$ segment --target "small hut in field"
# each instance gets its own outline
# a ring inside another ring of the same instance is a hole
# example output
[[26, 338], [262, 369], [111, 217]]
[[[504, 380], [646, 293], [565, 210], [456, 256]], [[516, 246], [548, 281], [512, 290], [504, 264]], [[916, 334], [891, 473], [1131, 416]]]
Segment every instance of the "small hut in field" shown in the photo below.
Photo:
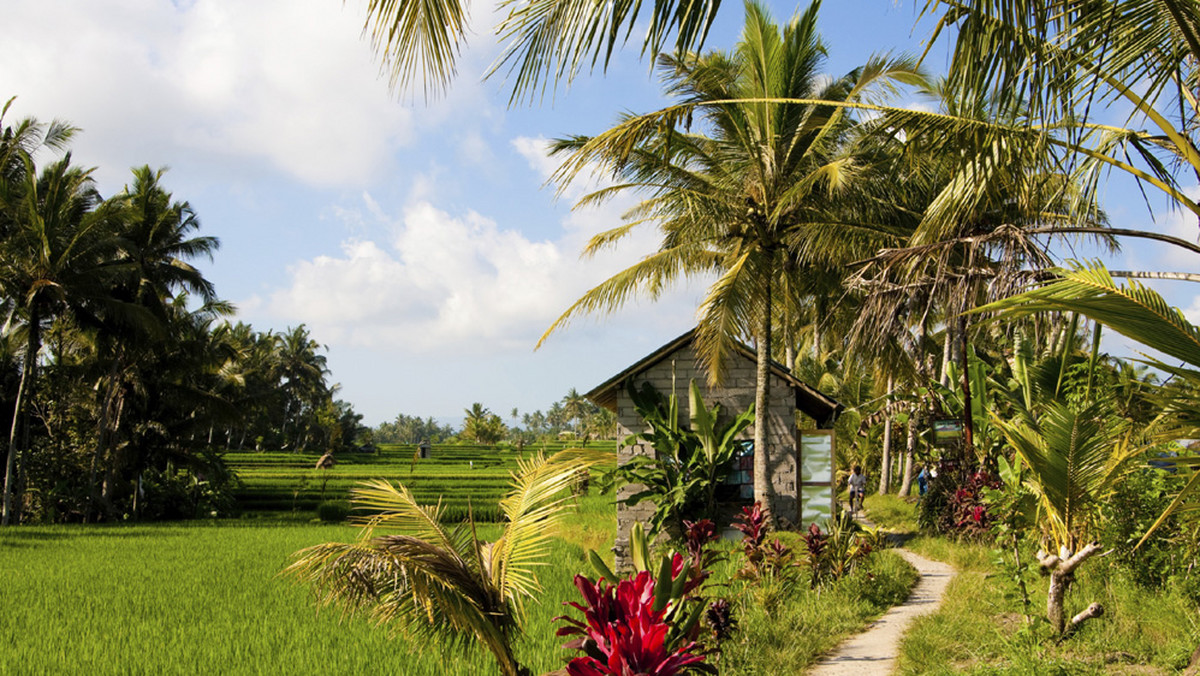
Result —
[[[768, 425], [768, 469], [773, 490], [772, 509], [782, 527], [797, 526], [831, 514], [833, 506], [832, 424], [843, 406], [794, 377], [781, 363], [770, 362], [770, 398], [766, 413], [760, 411], [756, 423]], [[629, 396], [628, 386], [640, 387], [646, 381], [666, 397], [674, 392], [681, 402], [686, 402], [689, 382], [695, 380], [707, 405], [720, 404], [723, 417], [746, 410], [755, 400], [756, 350], [738, 342], [728, 360], [723, 383], [714, 389], [708, 386], [707, 373], [694, 351], [695, 328], [649, 354], [587, 393], [588, 400], [617, 414], [620, 440], [648, 429]], [[752, 474], [754, 425], [744, 432], [746, 450], [737, 459], [730, 482], [734, 503], [753, 504]], [[635, 522], [648, 523], [654, 505], [645, 501], [631, 507], [618, 503], [618, 531], [614, 549], [619, 567], [627, 562], [630, 529]], [[627, 446], [622, 443], [618, 449], [618, 463], [625, 463], [637, 454], [654, 454], [652, 445], [644, 443]], [[801, 432], [797, 425], [797, 411], [816, 421], [818, 429]], [[625, 486], [617, 497], [626, 498], [637, 491], [637, 486]]]

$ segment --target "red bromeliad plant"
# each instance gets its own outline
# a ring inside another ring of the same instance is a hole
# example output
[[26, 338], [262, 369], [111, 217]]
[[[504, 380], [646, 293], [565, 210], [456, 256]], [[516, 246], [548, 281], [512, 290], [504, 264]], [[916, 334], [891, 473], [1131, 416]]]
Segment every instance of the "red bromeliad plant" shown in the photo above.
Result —
[[[585, 655], [571, 660], [566, 671], [572, 676], [669, 676], [686, 673], [716, 673], [715, 669], [706, 663], [699, 644], [689, 637], [676, 635], [667, 619], [671, 604], [663, 602], [663, 579], [656, 581], [649, 571], [642, 571], [631, 579], [622, 580], [613, 587], [604, 580], [595, 583], [580, 574], [575, 577], [575, 583], [584, 599], [584, 604], [572, 602], [567, 603], [584, 614], [583, 622], [564, 615], [556, 619], [567, 623], [556, 631], [558, 636], [579, 636], [563, 647], [584, 651]], [[676, 555], [671, 563], [672, 573], [669, 582], [684, 580], [682, 556]]]

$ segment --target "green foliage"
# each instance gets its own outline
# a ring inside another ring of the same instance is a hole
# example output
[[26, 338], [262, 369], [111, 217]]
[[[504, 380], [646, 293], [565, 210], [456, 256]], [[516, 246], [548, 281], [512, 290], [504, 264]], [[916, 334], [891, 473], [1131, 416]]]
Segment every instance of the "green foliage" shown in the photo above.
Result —
[[[1077, 570], [1075, 584], [1107, 610], [1105, 621], [1085, 624], [1069, 642], [1057, 643], [1047, 623], [1038, 622], [1026, 629], [1021, 600], [1006, 572], [996, 567], [994, 554], [984, 545], [955, 542], [941, 538], [918, 538], [907, 545], [915, 551], [953, 564], [958, 570], [937, 613], [916, 619], [902, 641], [898, 672], [906, 674], [1088, 674], [1173, 672], [1183, 668], [1200, 639], [1200, 611], [1195, 603], [1171, 588], [1149, 589], [1130, 583], [1103, 565], [1089, 565]], [[1047, 579], [1025, 574], [1032, 599], [1045, 602]], [[1083, 609], [1081, 603], [1068, 610], [1073, 613]]]
[[344, 521], [349, 517], [351, 510], [351, 506], [349, 502], [336, 500], [322, 502], [317, 509], [317, 516], [322, 522], [331, 523], [339, 523]]
[[807, 561], [810, 573], [811, 587], [815, 588], [828, 585], [848, 575], [858, 568], [866, 565], [873, 552], [881, 548], [883, 542], [877, 530], [864, 530], [844, 512], [841, 516], [826, 520], [824, 533], [814, 522], [802, 538], [807, 551]]
[[[496, 541], [481, 542], [473, 520], [450, 531], [442, 525], [440, 505], [421, 506], [406, 487], [380, 480], [364, 482], [353, 494], [353, 503], [371, 513], [362, 520], [367, 527], [356, 543], [332, 542], [303, 549], [284, 573], [314, 585], [319, 605], [338, 603], [349, 610], [364, 609], [376, 622], [405, 628], [416, 634], [464, 647], [476, 642], [489, 649], [505, 676], [529, 673], [514, 657], [514, 640], [520, 631], [526, 601], [542, 590], [534, 570], [544, 564], [556, 526], [572, 500], [568, 489], [577, 472], [610, 459], [599, 453], [569, 448], [548, 458], [540, 454], [530, 459], [518, 461], [518, 471], [512, 475], [512, 490], [499, 502], [506, 521]], [[376, 529], [397, 533], [375, 536]]]
[[917, 579], [917, 572], [895, 553], [884, 551], [871, 558], [869, 563], [851, 574], [819, 590], [809, 589], [807, 585], [793, 585], [785, 589], [775, 584], [755, 584], [733, 585], [733, 600], [739, 619], [738, 630], [731, 639], [723, 644], [719, 666], [722, 673], [764, 676], [802, 670], [888, 608], [905, 600]]
[[1126, 425], [1109, 414], [1106, 403], [1097, 403], [1079, 410], [1052, 401], [1034, 424], [998, 421], [997, 425], [1029, 471], [1025, 476], [1025, 484], [1038, 499], [1037, 523], [1056, 550], [1063, 547], [1073, 552], [1086, 542], [1095, 523], [1096, 509], [1128, 471], [1136, 452], [1125, 440]]
[[[1148, 467], [1129, 473], [1100, 507], [1101, 520], [1098, 535], [1105, 546], [1113, 549], [1113, 559], [1127, 574], [1132, 581], [1143, 587], [1160, 588], [1176, 583], [1188, 594], [1195, 594], [1200, 550], [1195, 524], [1185, 522], [1174, 516], [1165, 521], [1145, 543], [1138, 546], [1143, 535], [1168, 506], [1172, 498], [1186, 482], [1186, 477], [1153, 467]], [[1152, 451], [1150, 457], [1158, 455]]]
[[651, 533], [658, 533], [666, 529], [682, 532], [684, 521], [715, 517], [717, 487], [722, 484], [732, 470], [732, 459], [740, 447], [738, 437], [754, 420], [754, 406], [727, 422], [720, 419], [720, 406], [706, 407], [697, 384], [693, 381], [689, 385], [690, 428], [680, 426], [676, 395], [665, 397], [647, 382], [638, 390], [630, 383], [628, 390], [636, 409], [651, 430], [632, 436], [625, 441], [626, 446], [645, 443], [653, 446], [655, 456], [637, 455], [614, 471], [613, 478], [619, 485], [642, 484], [644, 489], [626, 498], [623, 503], [632, 506], [649, 499], [656, 505], [651, 521]]

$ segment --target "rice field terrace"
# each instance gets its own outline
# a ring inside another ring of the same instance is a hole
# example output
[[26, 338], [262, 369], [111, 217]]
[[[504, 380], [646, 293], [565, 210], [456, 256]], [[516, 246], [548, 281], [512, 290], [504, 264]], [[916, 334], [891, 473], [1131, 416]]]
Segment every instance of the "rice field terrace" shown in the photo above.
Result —
[[[242, 512], [311, 512], [323, 502], [347, 500], [351, 489], [361, 481], [378, 478], [403, 483], [423, 505], [442, 502], [447, 520], [462, 520], [470, 508], [477, 520], [488, 521], [497, 518], [496, 504], [509, 488], [510, 472], [517, 469], [517, 459], [540, 451], [548, 454], [575, 445], [569, 442], [554, 442], [518, 451], [498, 446], [464, 445], [434, 445], [428, 459], [415, 459], [415, 445], [385, 444], [372, 453], [341, 453], [336, 456], [336, 465], [329, 469], [316, 469], [319, 454], [275, 452], [228, 452], [223, 456], [227, 465], [237, 473], [240, 485], [234, 494]], [[590, 441], [587, 447], [615, 450], [614, 441]]]

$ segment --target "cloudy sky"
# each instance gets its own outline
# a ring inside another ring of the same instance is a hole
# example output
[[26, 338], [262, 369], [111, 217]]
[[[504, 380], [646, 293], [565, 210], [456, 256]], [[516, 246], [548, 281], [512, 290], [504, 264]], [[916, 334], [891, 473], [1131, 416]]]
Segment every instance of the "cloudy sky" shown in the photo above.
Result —
[[[605, 74], [582, 78], [538, 107], [509, 108], [504, 81], [479, 78], [499, 51], [491, 37], [491, 4], [475, 4], [473, 35], [452, 91], [436, 102], [389, 90], [361, 33], [365, 0], [5, 0], [5, 22], [16, 27], [0, 44], [0, 100], [16, 95], [9, 122], [25, 116], [67, 119], [82, 130], [72, 147], [76, 163], [93, 167], [104, 195], [121, 189], [132, 166], [170, 167], [165, 185], [197, 210], [205, 230], [223, 242], [214, 262], [201, 265], [222, 296], [239, 306], [238, 317], [263, 331], [305, 324], [323, 346], [342, 396], [375, 425], [400, 413], [455, 418], [475, 400], [502, 414], [546, 408], [572, 387], [586, 390], [691, 326], [702, 285], [678, 288], [657, 304], [636, 304], [609, 317], [579, 320], [536, 353], [532, 347], [544, 329], [579, 295], [654, 246], [652, 236], [636, 236], [602, 258], [579, 260], [581, 246], [592, 234], [617, 224], [626, 202], [580, 212], [569, 208], [583, 187], [558, 198], [544, 184], [555, 164], [543, 154], [547, 138], [602, 131], [624, 110], [650, 111], [662, 101], [647, 65], [629, 48]], [[828, 72], [843, 73], [876, 51], [918, 51], [925, 33], [911, 4], [885, 0], [842, 0], [824, 3], [821, 26], [831, 50]], [[1195, 262], [1172, 253], [1134, 249], [1116, 260], [1133, 266], [1194, 270]], [[726, 3], [709, 46], [732, 46], [741, 15], [738, 3]], [[1122, 192], [1114, 223], [1146, 226], [1146, 211]], [[1154, 227], [1194, 236], [1195, 224], [1166, 213]], [[780, 21], [797, 10], [791, 1], [770, 2]], [[1172, 298], [1187, 307], [1186, 289]]]

